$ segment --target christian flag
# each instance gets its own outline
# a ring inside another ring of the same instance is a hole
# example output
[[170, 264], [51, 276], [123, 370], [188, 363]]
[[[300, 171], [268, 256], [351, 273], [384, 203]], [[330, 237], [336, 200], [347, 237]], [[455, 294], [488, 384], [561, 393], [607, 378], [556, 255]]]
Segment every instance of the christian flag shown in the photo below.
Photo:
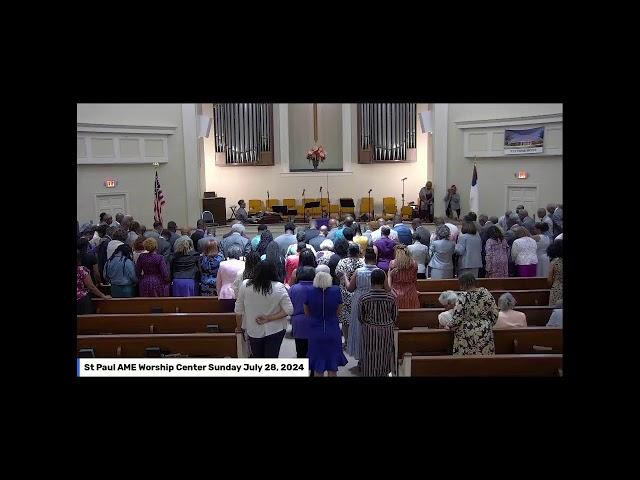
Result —
[[164, 197], [161, 189], [158, 176], [157, 170], [155, 175], [154, 198], [154, 222], [162, 222], [162, 208], [165, 203]]
[[470, 198], [469, 202], [470, 206], [470, 210], [479, 215], [479, 198], [478, 179], [477, 170], [474, 162], [474, 166], [472, 178], [470, 190]]

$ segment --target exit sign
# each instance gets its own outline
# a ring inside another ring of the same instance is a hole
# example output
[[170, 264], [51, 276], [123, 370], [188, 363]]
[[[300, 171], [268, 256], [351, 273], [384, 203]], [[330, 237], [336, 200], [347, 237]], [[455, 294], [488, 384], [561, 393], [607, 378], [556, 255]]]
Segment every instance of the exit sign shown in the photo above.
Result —
[[115, 188], [117, 184], [117, 181], [113, 179], [109, 179], [105, 180], [105, 187], [108, 188]]

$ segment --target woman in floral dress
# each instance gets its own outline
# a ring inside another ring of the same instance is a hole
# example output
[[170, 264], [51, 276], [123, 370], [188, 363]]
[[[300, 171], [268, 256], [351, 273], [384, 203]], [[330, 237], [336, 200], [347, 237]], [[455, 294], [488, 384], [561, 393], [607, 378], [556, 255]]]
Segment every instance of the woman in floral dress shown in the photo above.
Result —
[[507, 242], [504, 238], [502, 233], [497, 226], [493, 225], [488, 228], [487, 232], [488, 238], [485, 245], [485, 262], [486, 278], [505, 278], [509, 276], [508, 273], [509, 247]]
[[549, 305], [551, 306], [555, 306], [563, 300], [563, 263], [562, 240], [556, 240], [547, 248], [547, 255], [551, 261], [549, 271], [548, 282], [551, 287]]
[[360, 249], [359, 245], [355, 243], [351, 243], [348, 248], [348, 257], [341, 259], [338, 263], [336, 269], [336, 275], [344, 277], [344, 281], [340, 281], [340, 288], [343, 302], [342, 307], [338, 315], [339, 320], [342, 324], [342, 331], [345, 341], [345, 346], [347, 345], [349, 329], [349, 325], [351, 317], [352, 293], [347, 290], [348, 284], [352, 276], [358, 268], [365, 266], [364, 261], [359, 257], [360, 253]]
[[495, 300], [489, 291], [483, 287], [478, 288], [477, 280], [472, 273], [466, 272], [459, 277], [459, 283], [461, 291], [453, 311], [451, 322], [445, 328], [454, 330], [453, 355], [493, 355], [495, 351], [493, 328], [497, 321], [499, 312]]

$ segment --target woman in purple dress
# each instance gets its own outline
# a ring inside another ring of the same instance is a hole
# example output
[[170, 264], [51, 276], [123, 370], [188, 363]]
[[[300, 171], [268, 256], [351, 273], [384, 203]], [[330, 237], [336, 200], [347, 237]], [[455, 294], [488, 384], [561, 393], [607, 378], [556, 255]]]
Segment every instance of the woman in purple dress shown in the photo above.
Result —
[[165, 297], [169, 296], [169, 279], [170, 281], [169, 271], [164, 257], [157, 252], [157, 243], [155, 239], [151, 237], [143, 241], [143, 246], [147, 253], [141, 253], [136, 264], [136, 274], [139, 280], [139, 293], [141, 297]]
[[326, 370], [329, 377], [335, 377], [339, 366], [347, 365], [347, 360], [343, 352], [341, 342], [342, 334], [339, 326], [338, 313], [342, 303], [340, 288], [333, 284], [333, 280], [330, 274], [322, 271], [316, 273], [313, 283], [314, 288], [307, 293], [307, 297], [304, 303], [304, 311], [309, 321], [309, 368], [314, 372], [314, 376], [323, 376]]
[[395, 252], [394, 248], [397, 242], [389, 238], [390, 232], [390, 228], [384, 225], [381, 229], [381, 238], [374, 243], [374, 250], [378, 258], [377, 267], [388, 273], [390, 261], [395, 258]]

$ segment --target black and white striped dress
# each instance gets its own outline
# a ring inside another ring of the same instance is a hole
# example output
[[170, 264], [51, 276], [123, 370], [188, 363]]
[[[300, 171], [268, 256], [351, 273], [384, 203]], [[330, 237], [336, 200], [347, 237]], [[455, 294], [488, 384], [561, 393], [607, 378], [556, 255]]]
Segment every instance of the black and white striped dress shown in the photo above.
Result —
[[386, 376], [391, 372], [396, 373], [396, 365], [393, 329], [398, 316], [398, 308], [394, 296], [384, 290], [371, 290], [363, 295], [360, 301], [359, 319], [362, 329], [361, 371], [363, 376]]

